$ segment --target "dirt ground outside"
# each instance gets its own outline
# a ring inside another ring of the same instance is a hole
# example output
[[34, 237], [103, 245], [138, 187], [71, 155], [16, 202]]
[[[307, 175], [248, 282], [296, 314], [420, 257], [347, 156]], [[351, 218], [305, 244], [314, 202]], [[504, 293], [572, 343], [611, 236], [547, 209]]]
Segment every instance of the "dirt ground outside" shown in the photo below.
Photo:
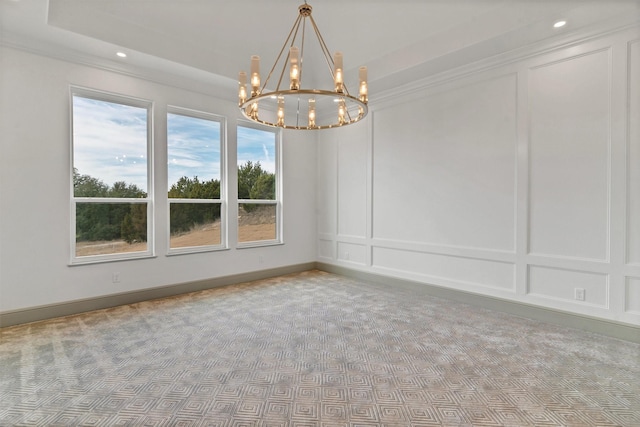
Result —
[[[248, 214], [241, 209], [238, 225], [238, 241], [242, 243], [265, 240], [275, 240], [277, 236], [274, 209], [267, 205], [264, 209], [259, 209]], [[172, 249], [208, 245], [219, 245], [221, 241], [220, 220], [212, 223], [198, 225], [188, 232], [174, 234], [170, 238], [170, 245]], [[147, 250], [147, 242], [138, 242], [130, 244], [122, 240], [115, 240], [111, 241], [76, 242], [76, 257], [120, 253], [142, 252]]]

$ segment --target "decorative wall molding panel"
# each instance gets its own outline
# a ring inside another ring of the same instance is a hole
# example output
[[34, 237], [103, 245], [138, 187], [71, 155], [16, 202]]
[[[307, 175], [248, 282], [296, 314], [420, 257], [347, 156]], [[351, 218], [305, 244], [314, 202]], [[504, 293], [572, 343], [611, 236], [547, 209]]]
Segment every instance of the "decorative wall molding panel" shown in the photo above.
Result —
[[[493, 297], [631, 325], [640, 325], [640, 204], [640, 26], [636, 26], [584, 36], [583, 40], [560, 40], [501, 56], [428, 78], [399, 95], [384, 94], [380, 103], [371, 102], [370, 126], [356, 126], [340, 136], [332, 132], [318, 136], [319, 260], [325, 264]], [[354, 263], [351, 245], [365, 246], [360, 258]], [[335, 244], [332, 255], [328, 242]]]
[[350, 243], [338, 242], [338, 259], [349, 262], [365, 265], [367, 260], [367, 254], [368, 246], [361, 244], [354, 244]]
[[626, 280], [626, 305], [625, 310], [630, 313], [640, 315], [640, 278], [627, 277]]
[[317, 255], [319, 259], [336, 259], [335, 250], [335, 241], [331, 240], [318, 239]]
[[373, 237], [385, 239], [502, 250], [515, 250], [515, 172], [517, 120], [516, 95], [516, 75], [510, 74], [490, 78], [438, 93], [425, 93], [423, 99], [376, 111], [373, 126]]
[[575, 304], [585, 304], [604, 308], [608, 308], [609, 304], [608, 298], [609, 292], [609, 277], [605, 274], [588, 273], [583, 271], [575, 271], [556, 268], [543, 267], [531, 265], [529, 268], [528, 293], [535, 296], [547, 298], [559, 301], [561, 300], [570, 301]]
[[339, 185], [337, 189], [338, 197], [337, 203], [338, 213], [338, 235], [366, 238], [367, 234], [366, 214], [367, 210], [367, 163], [359, 161], [368, 157], [368, 136], [352, 126], [341, 129], [335, 131], [338, 141], [337, 153], [338, 175]]
[[640, 266], [640, 39], [628, 43], [628, 103], [629, 107], [627, 116], [628, 126], [627, 150], [628, 154], [627, 169], [627, 184], [628, 188], [627, 199], [628, 208], [627, 213], [627, 261], [632, 264]]
[[504, 290], [514, 291], [515, 269], [514, 264], [477, 259], [408, 251], [377, 247], [373, 247], [373, 268], [401, 272], [411, 272], [423, 277], [436, 278], [441, 278], [454, 282]]
[[529, 218], [530, 229], [529, 246], [530, 253], [600, 260], [608, 260], [609, 218], [608, 202], [610, 198], [610, 132], [611, 120], [610, 91], [611, 84], [610, 69], [610, 50], [606, 49], [537, 66], [529, 70], [529, 171], [530, 175]]

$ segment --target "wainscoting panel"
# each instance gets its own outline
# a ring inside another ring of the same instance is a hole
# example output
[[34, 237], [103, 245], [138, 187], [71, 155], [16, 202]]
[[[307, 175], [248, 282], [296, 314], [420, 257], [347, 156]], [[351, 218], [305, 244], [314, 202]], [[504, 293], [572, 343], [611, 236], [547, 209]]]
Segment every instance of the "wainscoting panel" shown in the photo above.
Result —
[[[640, 25], [570, 34], [506, 56], [503, 63], [474, 63], [400, 87], [398, 93], [381, 93], [378, 101], [372, 97], [367, 126], [360, 125], [319, 134], [318, 213], [319, 262], [363, 273], [404, 280], [470, 295], [489, 297], [576, 315], [576, 325], [588, 317], [640, 327]], [[584, 291], [584, 300], [576, 297], [576, 288]]]
[[337, 144], [335, 131], [328, 130], [324, 138], [318, 146], [317, 151], [318, 164], [317, 171], [317, 181], [319, 184], [317, 187], [317, 228], [319, 233], [335, 235], [337, 231], [337, 220], [336, 216], [337, 208], [337, 182], [338, 178], [337, 169]]
[[515, 246], [515, 173], [517, 118], [516, 74], [496, 75], [483, 80], [434, 93], [426, 91], [422, 99], [376, 111], [373, 127], [373, 237], [390, 240], [513, 251]]
[[331, 260], [335, 259], [335, 246], [334, 241], [330, 240], [318, 239], [318, 257], [324, 259], [331, 259]]
[[629, 263], [640, 265], [640, 39], [629, 44], [629, 111], [628, 115], [629, 125], [628, 141], [629, 145], [629, 159], [627, 163], [628, 171], [628, 193], [627, 248], [627, 259]]
[[337, 256], [339, 260], [365, 265], [366, 263], [368, 246], [360, 244], [347, 243], [343, 242], [338, 242], [338, 252]]
[[338, 146], [338, 233], [345, 236], [366, 237], [367, 193], [367, 174], [368, 144], [367, 135], [359, 127], [365, 127], [366, 123], [361, 123], [356, 126], [347, 127], [341, 130]]
[[529, 71], [530, 173], [530, 234], [529, 249], [531, 253], [552, 256], [608, 260], [608, 211], [610, 172], [610, 50], [606, 49], [533, 68]]
[[[604, 308], [608, 308], [609, 282], [609, 276], [605, 274], [592, 273], [555, 268], [536, 266], [529, 266], [528, 291], [529, 294], [559, 301], [571, 301], [577, 304], [585, 304]], [[576, 289], [584, 290], [584, 301], [576, 299]]]
[[626, 282], [626, 305], [625, 310], [630, 313], [640, 315], [640, 278], [627, 277]]
[[438, 278], [461, 283], [504, 290], [512, 290], [514, 286], [515, 267], [512, 263], [497, 262], [478, 259], [459, 257], [430, 253], [418, 252], [379, 247], [373, 247], [373, 267], [391, 270], [398, 272], [408, 272], [430, 278], [430, 283], [438, 284]]

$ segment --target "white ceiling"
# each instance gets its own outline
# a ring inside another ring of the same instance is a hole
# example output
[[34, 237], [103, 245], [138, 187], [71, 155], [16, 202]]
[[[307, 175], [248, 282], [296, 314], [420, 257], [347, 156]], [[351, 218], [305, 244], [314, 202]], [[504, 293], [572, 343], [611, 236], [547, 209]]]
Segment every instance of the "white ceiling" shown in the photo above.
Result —
[[[0, 0], [0, 42], [10, 46], [27, 47], [55, 55], [59, 53], [115, 64], [127, 64], [148, 69], [162, 68], [166, 71], [234, 81], [239, 70], [248, 68], [251, 54], [259, 54], [263, 59], [263, 66], [270, 68], [298, 14], [298, 7], [304, 0], [49, 0]], [[313, 15], [329, 49], [343, 51], [346, 72], [356, 74], [357, 66], [368, 65], [371, 88], [383, 89], [398, 82], [398, 78], [416, 78], [552, 37], [597, 25], [607, 20], [640, 21], [640, 0], [311, 0], [307, 0], [313, 7]], [[567, 19], [568, 26], [555, 30], [551, 24], [560, 19]], [[117, 49], [129, 53], [125, 60], [114, 57]]]

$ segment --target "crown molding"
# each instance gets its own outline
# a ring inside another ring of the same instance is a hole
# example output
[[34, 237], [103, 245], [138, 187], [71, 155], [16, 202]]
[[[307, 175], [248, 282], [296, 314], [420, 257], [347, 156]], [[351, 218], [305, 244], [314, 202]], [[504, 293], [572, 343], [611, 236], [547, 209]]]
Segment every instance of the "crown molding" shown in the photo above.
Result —
[[24, 37], [4, 34], [0, 39], [0, 46], [79, 65], [85, 66], [140, 79], [151, 82], [212, 96], [227, 101], [236, 102], [235, 98], [237, 82], [233, 79], [228, 78], [205, 71], [148, 55], [136, 54], [145, 57], [146, 62], [151, 66], [141, 66], [122, 61], [109, 60], [99, 56], [85, 53], [58, 45]]
[[[400, 98], [405, 100], [416, 96], [417, 92], [476, 74], [512, 64], [542, 55], [577, 46], [592, 41], [616, 34], [635, 29], [640, 31], [640, 16], [631, 15], [607, 21], [572, 31], [541, 41], [533, 43], [511, 50], [482, 58], [478, 60], [470, 60], [464, 61], [465, 51], [469, 54], [467, 58], [473, 57], [470, 53], [482, 50], [483, 46], [497, 41], [489, 40], [463, 50], [454, 52], [383, 78], [369, 82], [370, 92], [370, 109], [380, 108], [397, 102]], [[394, 81], [410, 82], [399, 86], [392, 86]]]
[[[506, 35], [497, 38], [484, 41], [430, 60], [398, 72], [369, 81], [370, 95], [369, 108], [374, 109], [389, 102], [393, 103], [395, 99], [411, 97], [416, 91], [459, 79], [469, 75], [507, 65], [536, 56], [571, 47], [575, 45], [640, 26], [640, 16], [633, 14], [612, 19], [507, 51], [493, 54]], [[144, 66], [135, 65], [128, 61], [117, 61], [71, 49], [61, 45], [14, 34], [4, 33], [0, 39], [0, 46], [23, 51], [37, 55], [112, 72], [164, 85], [207, 95], [235, 103], [237, 84], [235, 79], [221, 76], [210, 72], [137, 52], [137, 56], [144, 57]], [[410, 83], [398, 85], [398, 81]]]

